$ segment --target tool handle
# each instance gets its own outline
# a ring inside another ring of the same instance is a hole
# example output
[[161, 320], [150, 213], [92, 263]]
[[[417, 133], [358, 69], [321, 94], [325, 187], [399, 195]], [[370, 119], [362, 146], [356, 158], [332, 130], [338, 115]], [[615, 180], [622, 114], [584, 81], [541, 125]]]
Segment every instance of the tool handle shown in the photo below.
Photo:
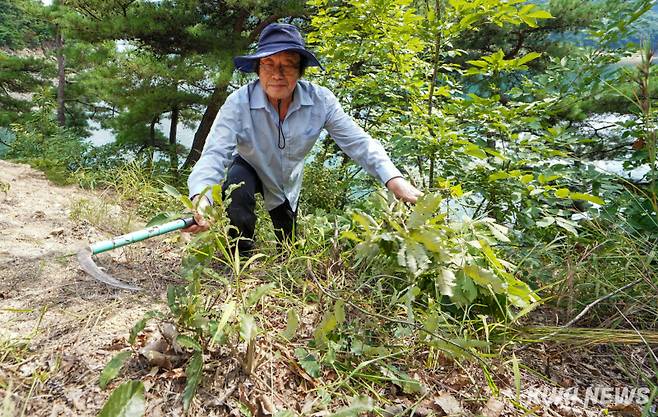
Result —
[[173, 231], [185, 228], [196, 223], [193, 218], [183, 218], [159, 225], [154, 226], [136, 231], [108, 240], [97, 242], [90, 245], [91, 250], [94, 255], [137, 242]]

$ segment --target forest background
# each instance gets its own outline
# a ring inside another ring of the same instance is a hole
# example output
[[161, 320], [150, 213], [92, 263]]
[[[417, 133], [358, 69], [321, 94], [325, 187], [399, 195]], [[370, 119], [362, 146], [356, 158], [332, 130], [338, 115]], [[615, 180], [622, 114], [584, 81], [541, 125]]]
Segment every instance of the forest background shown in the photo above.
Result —
[[[192, 241], [180, 274], [186, 283], [168, 291], [168, 311], [149, 314], [146, 318], [175, 322], [191, 355], [187, 361], [186, 410], [200, 381], [204, 358], [216, 345], [245, 344], [244, 371], [251, 373], [260, 317], [253, 308], [266, 293], [288, 290], [299, 305], [325, 298], [322, 316], [308, 342], [294, 354], [310, 376], [321, 379], [323, 368], [347, 373], [354, 358], [387, 358], [398, 367], [371, 370], [382, 381], [400, 385], [406, 393], [421, 390], [410, 382], [398, 349], [405, 345], [438, 355], [479, 362], [487, 374], [484, 358], [511, 359], [509, 347], [543, 341], [591, 341], [589, 330], [600, 330], [609, 343], [633, 333], [647, 349], [646, 363], [626, 363], [630, 380], [657, 395], [655, 343], [644, 338], [657, 328], [658, 168], [656, 158], [658, 80], [654, 53], [658, 43], [658, 5], [649, 0], [557, 0], [530, 2], [519, 0], [316, 0], [56, 1], [48, 5], [30, 0], [0, 0], [0, 158], [29, 163], [58, 184], [76, 184], [86, 189], [112, 189], [142, 217], [159, 221], [193, 208], [185, 196], [185, 180], [207, 140], [210, 127], [227, 95], [252, 78], [234, 71], [231, 57], [249, 52], [263, 27], [276, 20], [298, 25], [327, 70], [310, 69], [305, 78], [331, 88], [352, 118], [386, 147], [393, 160], [426, 195], [415, 208], [395, 203], [325, 135], [321, 137], [308, 159], [300, 208], [301, 236], [278, 273], [257, 269], [262, 253], [249, 260], [250, 271], [227, 251], [227, 224], [218, 205], [213, 231]], [[273, 233], [263, 221], [258, 235], [263, 254], [274, 255]], [[207, 283], [220, 281], [231, 290], [220, 308], [209, 302], [216, 294]], [[112, 141], [99, 147], [88, 140], [99, 127], [112, 134]], [[250, 293], [240, 286], [244, 273], [266, 282]], [[210, 265], [219, 262], [230, 270], [229, 279], [219, 277]], [[181, 128], [193, 132], [188, 149], [179, 142]], [[374, 409], [372, 403], [354, 400], [352, 412]], [[300, 318], [292, 308], [287, 314], [288, 332]], [[305, 280], [314, 279], [315, 294], [307, 294]], [[510, 366], [520, 375], [515, 354]], [[128, 356], [113, 364], [120, 368]]]

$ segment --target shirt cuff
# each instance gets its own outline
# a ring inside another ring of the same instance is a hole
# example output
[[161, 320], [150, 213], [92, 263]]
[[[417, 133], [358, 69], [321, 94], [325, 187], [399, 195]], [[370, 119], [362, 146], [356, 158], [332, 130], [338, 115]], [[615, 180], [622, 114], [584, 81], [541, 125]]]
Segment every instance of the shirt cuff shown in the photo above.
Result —
[[203, 191], [207, 189], [206, 193], [203, 196], [207, 198], [211, 205], [215, 204], [214, 203], [212, 196], [212, 186], [206, 185], [197, 185], [199, 186], [195, 186], [189, 190], [189, 195], [191, 200], [198, 195], [200, 195]]
[[383, 184], [385, 184], [393, 178], [398, 177], [402, 177], [401, 173], [395, 166], [392, 162], [388, 162], [382, 164], [376, 168], [376, 172]]

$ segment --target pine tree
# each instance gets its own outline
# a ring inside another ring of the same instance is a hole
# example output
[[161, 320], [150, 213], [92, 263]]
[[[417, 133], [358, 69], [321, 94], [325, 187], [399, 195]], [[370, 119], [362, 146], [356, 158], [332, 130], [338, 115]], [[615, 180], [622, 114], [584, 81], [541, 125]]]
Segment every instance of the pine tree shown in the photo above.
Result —
[[30, 96], [35, 90], [44, 86], [48, 77], [52, 75], [52, 68], [42, 57], [38, 50], [51, 35], [50, 28], [37, 18], [26, 12], [26, 7], [41, 6], [33, 1], [26, 0], [16, 1], [0, 0], [0, 126], [5, 126], [18, 121], [31, 110]]
[[[178, 116], [180, 122], [188, 121], [197, 114], [188, 110], [202, 106], [204, 110], [194, 138], [192, 149], [183, 166], [188, 168], [198, 159], [213, 121], [229, 92], [229, 84], [233, 76], [232, 56], [244, 53], [267, 24], [285, 17], [304, 15], [302, 0], [274, 1], [187, 0], [181, 1], [166, 0], [161, 2], [139, 1], [109, 2], [102, 0], [72, 0], [65, 3], [75, 14], [69, 18], [68, 25], [78, 38], [91, 42], [101, 42], [109, 40], [124, 41], [155, 62], [164, 62], [169, 67], [163, 72], [158, 72], [162, 82], [157, 83], [158, 94], [134, 84], [136, 91], [144, 93], [144, 98], [163, 95], [168, 98], [159, 102], [167, 106], [165, 110], [155, 105], [152, 112], [141, 119], [145, 126], [150, 126], [155, 118], [167, 111]], [[175, 129], [169, 135], [170, 148], [174, 146]], [[138, 106], [139, 97], [134, 95], [134, 101], [129, 106]]]

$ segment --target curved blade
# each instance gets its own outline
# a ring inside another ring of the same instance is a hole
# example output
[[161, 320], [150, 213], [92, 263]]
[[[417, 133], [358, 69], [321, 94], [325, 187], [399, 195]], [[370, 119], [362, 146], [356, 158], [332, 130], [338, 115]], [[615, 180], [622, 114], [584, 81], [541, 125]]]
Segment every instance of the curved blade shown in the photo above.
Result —
[[91, 257], [92, 253], [90, 247], [83, 247], [77, 254], [77, 258], [83, 270], [97, 280], [110, 286], [126, 290], [139, 291], [142, 289], [136, 286], [130, 285], [123, 282], [100, 270]]

